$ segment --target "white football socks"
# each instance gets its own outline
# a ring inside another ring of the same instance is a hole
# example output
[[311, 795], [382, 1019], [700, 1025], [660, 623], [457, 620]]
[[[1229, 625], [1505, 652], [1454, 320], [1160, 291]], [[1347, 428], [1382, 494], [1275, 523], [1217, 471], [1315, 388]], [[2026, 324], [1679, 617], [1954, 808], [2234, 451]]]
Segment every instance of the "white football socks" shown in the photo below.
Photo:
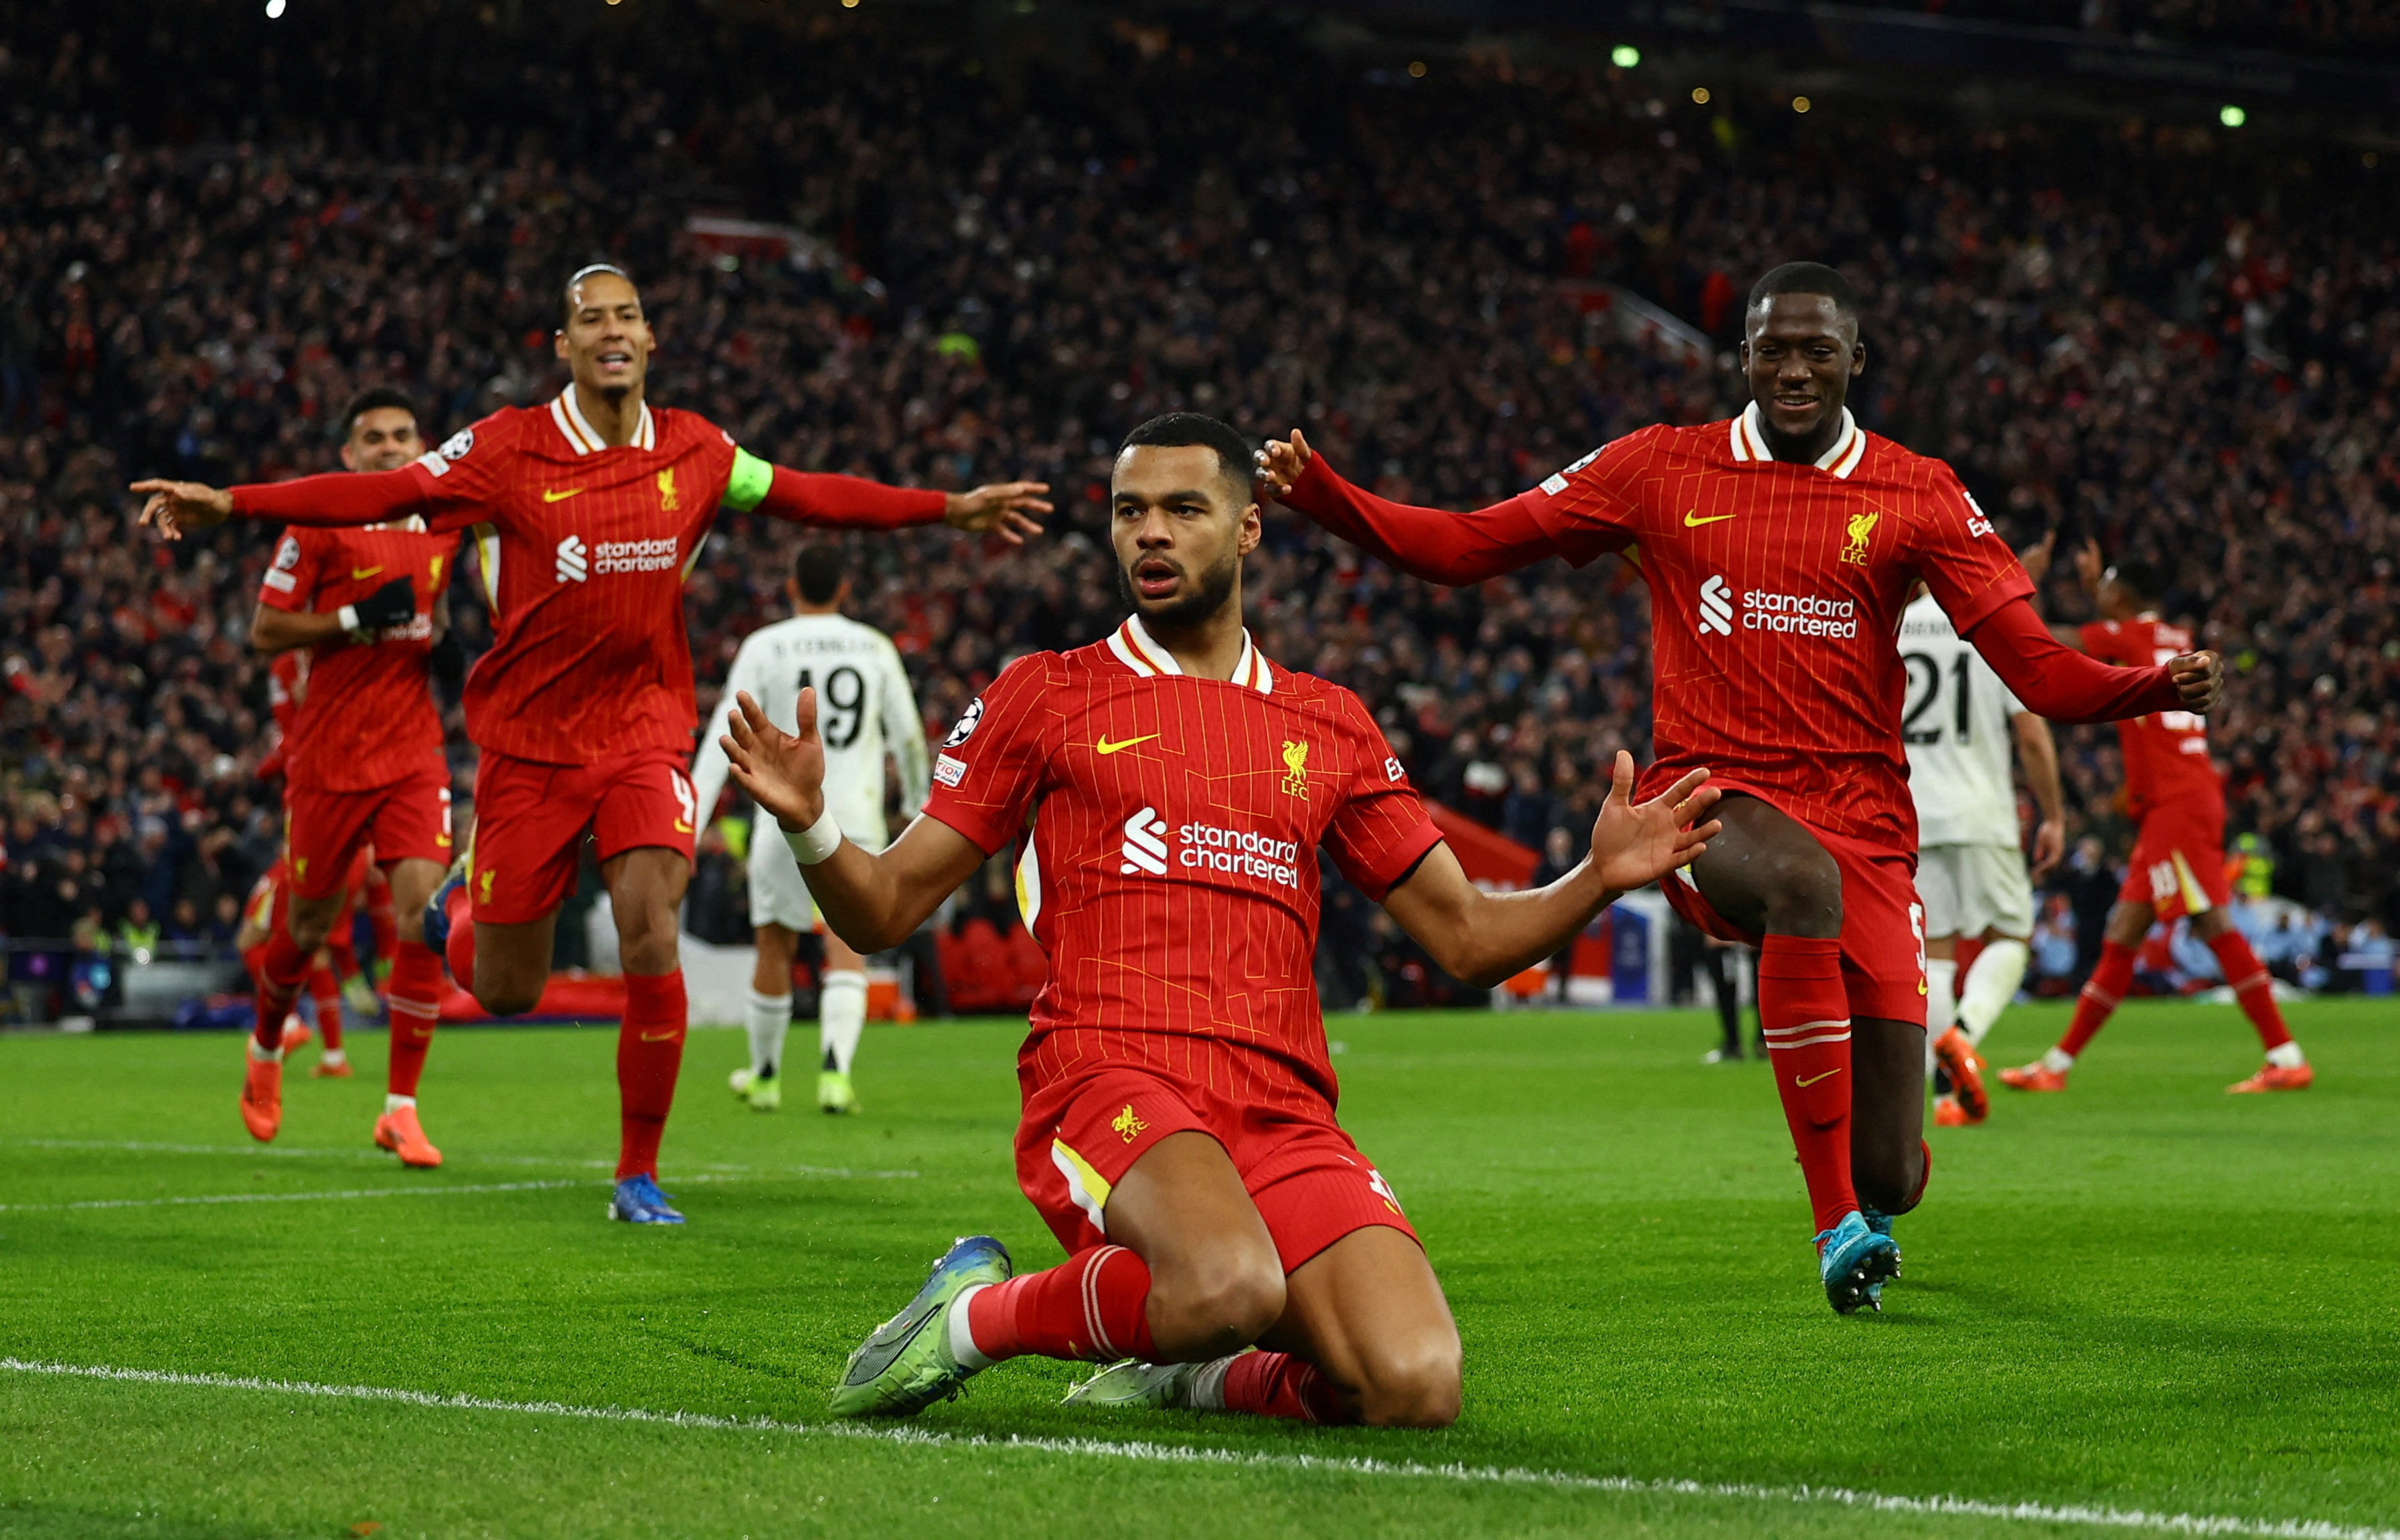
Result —
[[751, 1071], [755, 1077], [768, 1077], [779, 1073], [791, 1014], [791, 998], [788, 992], [771, 996], [760, 993], [754, 988], [747, 994], [745, 1027], [750, 1047]]
[[389, 1114], [404, 1109], [414, 1109], [416, 1105], [416, 1098], [413, 1096], [404, 1096], [388, 1093], [384, 1099], [384, 1113]]
[[2281, 1068], [2298, 1068], [2306, 1062], [2301, 1049], [2296, 1041], [2291, 1041], [2266, 1051], [2266, 1062]]
[[969, 1320], [969, 1302], [990, 1284], [976, 1284], [961, 1290], [951, 1302], [947, 1320], [948, 1345], [953, 1358], [963, 1368], [974, 1373], [987, 1368], [996, 1361], [982, 1352], [974, 1339]]
[[1979, 1044], [2015, 996], [2029, 964], [2030, 949], [2025, 941], [2003, 938], [1987, 943], [1968, 971], [1957, 1014], [1958, 1022], [1972, 1043]]
[[827, 971], [823, 976], [820, 996], [820, 1062], [822, 1067], [849, 1074], [864, 1028], [866, 1007], [866, 974], [857, 970]]
[[1927, 1006], [1927, 1031], [1929, 1042], [1936, 1040], [1957, 1021], [1957, 964], [1953, 959], [1929, 958], [1926, 961]]
[[2063, 1074], [2070, 1070], [2076, 1061], [2076, 1056], [2061, 1048], [2054, 1046], [2045, 1051], [2040, 1061], [2042, 1066], [2055, 1073]]

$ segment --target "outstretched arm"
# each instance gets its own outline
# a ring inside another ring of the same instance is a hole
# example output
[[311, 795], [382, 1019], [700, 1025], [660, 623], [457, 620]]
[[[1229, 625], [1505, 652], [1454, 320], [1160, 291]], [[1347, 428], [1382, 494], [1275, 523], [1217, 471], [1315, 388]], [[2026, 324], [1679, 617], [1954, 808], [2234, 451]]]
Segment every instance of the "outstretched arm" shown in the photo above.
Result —
[[2057, 641], [2035, 614], [2029, 599], [2020, 596], [2004, 603], [1968, 632], [1967, 638], [2026, 709], [2052, 721], [2073, 723], [2115, 721], [2161, 711], [2184, 710], [2205, 714], [2220, 703], [2223, 688], [2221, 659], [2211, 650], [2183, 655], [2157, 667], [2118, 667], [2097, 661]]
[[1456, 513], [1393, 502], [1354, 485], [1336, 474], [1296, 429], [1287, 440], [1270, 440], [1258, 456], [1261, 487], [1341, 538], [1415, 577], [1452, 585], [1465, 585], [1524, 567], [1557, 552], [1556, 545], [1533, 514], [1529, 493], [1473, 512]]
[[823, 743], [818, 731], [816, 692], [811, 688], [799, 692], [796, 734], [782, 733], [745, 691], [738, 695], [729, 734], [720, 741], [734, 779], [763, 808], [773, 813], [801, 863], [802, 874], [826, 923], [845, 943], [866, 955], [899, 945], [982, 865], [985, 853], [962, 835], [934, 818], [917, 818], [889, 849], [874, 855], [819, 825], [825, 818]]
[[798, 471], [769, 463], [738, 447], [723, 503], [737, 511], [757, 511], [791, 522], [821, 527], [889, 529], [941, 522], [972, 533], [994, 532], [1016, 545], [1043, 529], [1036, 515], [1050, 513], [1053, 506], [1040, 496], [1048, 490], [1045, 483], [1023, 482], [986, 484], [962, 493], [901, 488], [846, 475]]
[[209, 527], [237, 517], [313, 526], [354, 526], [389, 521], [419, 511], [429, 501], [435, 479], [418, 461], [392, 470], [368, 473], [330, 472], [270, 484], [250, 484], [221, 489], [195, 483], [153, 479], [132, 483], [130, 490], [146, 497], [138, 523], [157, 528], [163, 538], [179, 539], [184, 527]]
[[1700, 823], [1721, 794], [1702, 786], [1707, 771], [1693, 770], [1658, 797], [1637, 806], [1631, 800], [1635, 773], [1632, 757], [1620, 750], [1615, 766], [1614, 785], [1595, 825], [1590, 854], [1573, 870], [1544, 888], [1506, 894], [1486, 893], [1470, 883], [1448, 844], [1436, 845], [1410, 876], [1384, 896], [1384, 906], [1446, 972], [1472, 985], [1495, 985], [1561, 948], [1621, 893], [1655, 881], [1698, 856], [1721, 825], [1714, 821]]

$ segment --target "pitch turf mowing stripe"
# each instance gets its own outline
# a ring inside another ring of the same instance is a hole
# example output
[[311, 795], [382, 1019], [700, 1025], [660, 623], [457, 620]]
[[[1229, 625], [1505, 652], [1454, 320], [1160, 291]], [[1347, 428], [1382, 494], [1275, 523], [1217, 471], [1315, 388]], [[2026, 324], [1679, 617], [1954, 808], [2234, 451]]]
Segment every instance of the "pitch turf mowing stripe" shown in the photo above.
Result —
[[[380, 1150], [325, 1150], [260, 1146], [225, 1146], [135, 1141], [22, 1138], [8, 1142], [27, 1148], [253, 1157], [332, 1159], [390, 1165], [390, 1155]], [[921, 1174], [914, 1169], [859, 1169], [802, 1165], [768, 1167], [725, 1163], [699, 1163], [697, 1169], [704, 1173], [881, 1180], [916, 1179]], [[471, 1154], [449, 1157], [452, 1165], [498, 1165], [613, 1170], [616, 1163], [606, 1159]], [[671, 1177], [669, 1182], [719, 1179], [714, 1174]]]
[[390, 1403], [430, 1409], [494, 1411], [723, 1431], [839, 1438], [921, 1447], [1020, 1451], [1155, 1465], [1182, 1465], [1408, 1479], [1613, 1494], [1685, 1496], [1774, 1505], [1820, 1505], [1878, 1512], [1971, 1518], [2197, 1535], [2253, 1536], [2274, 1540], [2400, 1540], [2400, 1531], [2323, 1521], [2166, 1513], [2078, 1506], [1999, 1502], [1947, 1495], [1914, 1496], [1837, 1488], [1590, 1476], [1563, 1471], [1263, 1452], [1136, 1441], [1030, 1437], [991, 1438], [843, 1423], [814, 1424], [692, 1412], [511, 1400], [396, 1388], [48, 1362], [0, 1356], [0, 1370], [25, 1374]]
[[520, 1182], [276, 1193], [239, 1193], [172, 1196], [157, 1198], [93, 1200], [50, 1204], [0, 1205], [0, 1212], [45, 1212], [204, 1205], [334, 1201], [398, 1196], [442, 1196], [597, 1186], [586, 1179], [573, 1179]]

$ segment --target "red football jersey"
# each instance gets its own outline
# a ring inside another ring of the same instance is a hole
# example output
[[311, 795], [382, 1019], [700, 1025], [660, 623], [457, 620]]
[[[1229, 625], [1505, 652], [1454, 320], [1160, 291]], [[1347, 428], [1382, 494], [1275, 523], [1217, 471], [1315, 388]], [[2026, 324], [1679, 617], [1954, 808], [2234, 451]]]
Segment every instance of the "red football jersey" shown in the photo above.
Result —
[[1743, 416], [1698, 427], [1652, 426], [1616, 441], [1549, 478], [1525, 498], [1560, 552], [1580, 566], [1605, 552], [1624, 552], [1653, 590], [1654, 761], [1641, 784], [1645, 797], [1693, 767], [1709, 768], [1719, 789], [1752, 792], [1815, 827], [1913, 852], [1917, 838], [1901, 727], [1907, 676], [1894, 639], [1914, 582], [1922, 578], [1961, 634], [2032, 587], [2020, 564], [1947, 466], [1858, 428], [1847, 413], [1835, 445], [1814, 465], [1781, 464], [1768, 455], [1752, 405]]
[[286, 776], [292, 786], [349, 792], [388, 784], [421, 768], [428, 754], [439, 754], [444, 738], [429, 687], [428, 659], [432, 644], [432, 612], [449, 575], [455, 538], [428, 534], [419, 521], [349, 528], [287, 527], [258, 595], [263, 606], [285, 611], [326, 613], [361, 599], [398, 577], [413, 578], [416, 612], [404, 623], [384, 629], [374, 643], [360, 647], [342, 637], [307, 648], [307, 662], [284, 687], [306, 680], [286, 720], [282, 702], [277, 702]]
[[[2195, 798], [2222, 807], [2222, 783], [2209, 756], [2204, 717], [2187, 711], [2165, 711], [2118, 722], [2127, 780], [2128, 812], [2137, 820], [2161, 805]], [[2080, 629], [2080, 641], [2087, 655], [2117, 664], [2158, 665], [2195, 649], [2190, 633], [2145, 615], [2134, 620], [2091, 622]]]
[[[1050, 962], [1019, 1064], [1028, 1074], [1063, 1070], [1040, 1059], [1048, 1034], [1073, 1028], [1077, 1043], [1099, 1031], [1107, 1060], [1206, 1077], [1211, 1059], [1177, 1047], [1193, 1039], [1224, 1039], [1273, 1054], [1330, 1101], [1336, 1091], [1312, 974], [1321, 892], [1316, 852], [1325, 844], [1350, 879], [1377, 900], [1440, 839], [1373, 719], [1352, 692], [1315, 677], [1278, 671], [1248, 644], [1232, 683], [1189, 676], [1132, 619], [1100, 645], [1018, 659], [971, 705], [937, 756], [927, 812], [991, 853], [1021, 838], [1019, 906]], [[1271, 1087], [1227, 1086], [1234, 1094], [1271, 1094]]]
[[729, 435], [689, 412], [648, 407], [629, 445], [608, 448], [574, 406], [571, 389], [539, 408], [505, 408], [457, 434], [417, 463], [430, 479], [424, 504], [431, 528], [445, 531], [472, 525], [496, 638], [469, 677], [463, 702], [470, 737], [482, 748], [537, 762], [579, 765], [652, 747], [689, 754], [696, 719], [694, 676], [680, 592], [729, 483], [736, 447]]

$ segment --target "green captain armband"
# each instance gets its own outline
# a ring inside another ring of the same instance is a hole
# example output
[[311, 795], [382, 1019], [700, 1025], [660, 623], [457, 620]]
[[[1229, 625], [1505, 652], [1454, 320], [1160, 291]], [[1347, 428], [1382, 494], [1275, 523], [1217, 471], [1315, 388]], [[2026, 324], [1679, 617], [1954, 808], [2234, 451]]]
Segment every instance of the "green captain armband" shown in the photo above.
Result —
[[737, 445], [728, 484], [721, 500], [723, 506], [741, 512], [752, 511], [766, 497], [771, 486], [774, 467]]

